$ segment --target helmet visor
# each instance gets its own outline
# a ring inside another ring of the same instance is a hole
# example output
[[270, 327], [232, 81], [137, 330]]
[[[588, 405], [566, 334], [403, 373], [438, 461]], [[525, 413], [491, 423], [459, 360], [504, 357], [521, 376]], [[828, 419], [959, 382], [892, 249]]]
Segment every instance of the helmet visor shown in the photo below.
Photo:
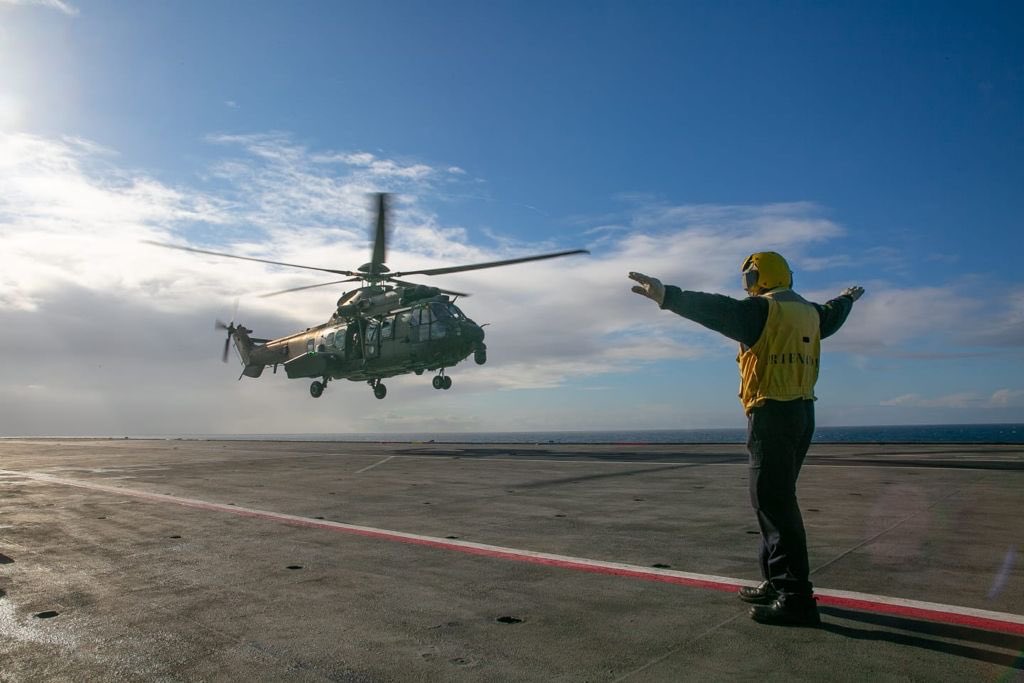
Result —
[[742, 280], [744, 289], [749, 292], [754, 291], [759, 278], [759, 272], [757, 269], [752, 267], [742, 273]]

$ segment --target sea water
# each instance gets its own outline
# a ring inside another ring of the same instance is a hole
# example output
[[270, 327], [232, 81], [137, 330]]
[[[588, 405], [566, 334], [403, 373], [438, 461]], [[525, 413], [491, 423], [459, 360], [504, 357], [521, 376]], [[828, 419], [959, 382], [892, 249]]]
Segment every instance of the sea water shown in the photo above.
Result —
[[[319, 434], [183, 435], [174, 435], [178, 438], [219, 438], [224, 439], [383, 442], [492, 443], [552, 443], [565, 444], [580, 443], [643, 444], [706, 443], [745, 443], [745, 429], [723, 428], [716, 429], [658, 430], [471, 432], [353, 433]], [[851, 427], [818, 427], [814, 436], [815, 443], [963, 443], [1024, 444], [1024, 423], [1002, 424], [855, 426]]]

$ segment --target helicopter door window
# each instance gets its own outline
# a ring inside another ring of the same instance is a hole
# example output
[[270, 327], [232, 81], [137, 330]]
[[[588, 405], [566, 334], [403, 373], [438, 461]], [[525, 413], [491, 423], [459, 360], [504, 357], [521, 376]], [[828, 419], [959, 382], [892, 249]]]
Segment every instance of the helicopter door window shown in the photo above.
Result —
[[344, 341], [344, 349], [346, 359], [353, 359], [360, 358], [362, 354], [360, 339], [357, 325], [353, 324], [345, 328]]
[[397, 314], [395, 321], [395, 326], [397, 329], [395, 333], [396, 337], [402, 340], [409, 341], [411, 338], [411, 315], [408, 311]]
[[335, 345], [335, 332], [331, 331], [326, 337], [326, 346], [332, 349]]
[[393, 323], [391, 319], [385, 319], [381, 325], [381, 340], [389, 340], [393, 338], [394, 334], [394, 327]]
[[379, 325], [375, 322], [368, 324], [366, 328], [365, 337], [366, 342], [364, 346], [365, 352], [367, 358], [373, 358], [377, 356], [380, 331]]
[[309, 353], [313, 353], [315, 349], [315, 341], [312, 337], [307, 340], [307, 352]]

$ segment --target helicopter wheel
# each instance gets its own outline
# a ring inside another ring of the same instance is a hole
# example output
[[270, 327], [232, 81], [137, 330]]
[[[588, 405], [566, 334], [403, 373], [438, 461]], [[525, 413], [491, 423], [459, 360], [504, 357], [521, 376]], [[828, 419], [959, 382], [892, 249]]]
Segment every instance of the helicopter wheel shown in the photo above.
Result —
[[442, 389], [447, 390], [451, 388], [452, 384], [452, 380], [450, 376], [444, 376], [442, 379]]
[[474, 360], [478, 365], [482, 365], [486, 363], [487, 358], [486, 347], [480, 346], [475, 350], [474, 355]]
[[324, 390], [325, 385], [319, 381], [313, 381], [310, 386], [310, 393], [312, 397], [317, 398], [321, 396]]
[[387, 393], [387, 389], [380, 379], [367, 380], [372, 389], [374, 394], [377, 399], [383, 399]]
[[438, 375], [432, 378], [432, 387], [439, 390], [443, 388], [444, 384], [444, 376]]

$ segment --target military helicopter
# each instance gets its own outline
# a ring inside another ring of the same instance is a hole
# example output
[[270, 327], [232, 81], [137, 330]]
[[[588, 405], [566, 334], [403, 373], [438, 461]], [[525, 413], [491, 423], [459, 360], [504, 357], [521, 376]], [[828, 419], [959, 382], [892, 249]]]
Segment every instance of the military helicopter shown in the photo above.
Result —
[[265, 368], [283, 366], [288, 378], [315, 378], [308, 389], [314, 398], [320, 397], [331, 380], [367, 381], [377, 399], [383, 399], [388, 391], [381, 379], [411, 373], [435, 372], [431, 386], [442, 391], [452, 388], [452, 379], [445, 371], [471, 355], [478, 365], [487, 361], [484, 330], [455, 305], [454, 300], [469, 294], [409, 282], [399, 279], [411, 275], [433, 276], [588, 253], [578, 249], [477, 264], [394, 272], [385, 265], [389, 194], [377, 192], [375, 229], [371, 227], [373, 243], [370, 262], [353, 271], [307, 266], [150, 241], [152, 245], [195, 253], [338, 274], [346, 279], [288, 289], [261, 295], [265, 297], [356, 281], [362, 285], [341, 295], [328, 322], [281, 338], [262, 339], [249, 336], [254, 332], [240, 324], [217, 322], [216, 327], [227, 332], [222, 359], [225, 363], [232, 340], [243, 365], [242, 377], [260, 378]]

